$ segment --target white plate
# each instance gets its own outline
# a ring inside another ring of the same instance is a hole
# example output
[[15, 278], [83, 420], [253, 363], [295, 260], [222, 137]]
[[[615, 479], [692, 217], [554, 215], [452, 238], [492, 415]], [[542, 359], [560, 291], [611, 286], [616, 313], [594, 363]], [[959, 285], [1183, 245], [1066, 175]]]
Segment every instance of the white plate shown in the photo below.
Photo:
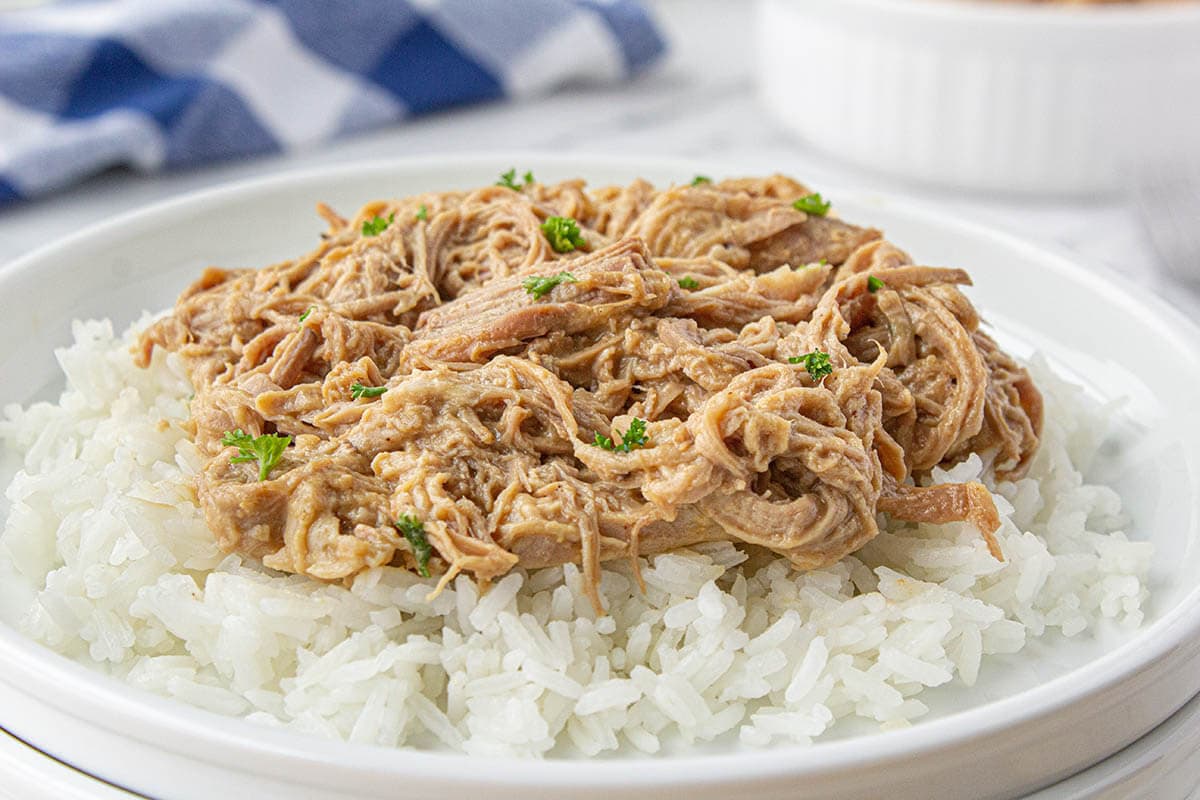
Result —
[[[1200, 700], [1199, 696], [1149, 734], [1110, 758], [1062, 782], [1027, 796], [1025, 800], [1127, 800], [1131, 798], [1152, 798], [1156, 800], [1198, 800], [1200, 796]], [[0, 800], [135, 800], [140, 797], [85, 774], [34, 749], [0, 729]]]
[[[1160, 726], [1117, 754], [1075, 776], [1027, 796], [1025, 800], [1127, 800], [1131, 798], [1152, 798], [1156, 800], [1200, 800], [1200, 697], [1196, 697]], [[135, 800], [140, 797], [85, 774], [34, 749], [0, 729], [0, 800]]]
[[139, 800], [137, 796], [105, 783], [54, 760], [0, 729], [0, 800]]
[[1136, 798], [1147, 800], [1198, 800], [1200, 796], [1200, 697], [1198, 697], [1149, 734], [1110, 758], [1067, 780], [1029, 796], [1026, 800], [1129, 800]]
[[[795, 748], [656, 759], [527, 762], [347, 746], [249, 725], [150, 696], [75, 665], [0, 624], [0, 724], [51, 754], [121, 785], [173, 800], [206, 799], [222, 792], [261, 798], [369, 798], [394, 796], [398, 786], [410, 798], [645, 798], [684, 794], [696, 800], [751, 794], [760, 799], [779, 797], [1012, 797], [1059, 780], [1117, 751], [1159, 724], [1200, 690], [1200, 434], [1192, 423], [1200, 377], [1200, 332], [1164, 304], [1106, 276], [1007, 236], [877, 198], [828, 191], [847, 220], [878, 226], [924, 262], [966, 266], [977, 281], [971, 294], [1017, 353], [1036, 346], [1102, 396], [1129, 395], [1126, 450], [1106, 466], [1138, 523], [1134, 533], [1157, 544], [1148, 621], [1141, 631], [1114, 640], [1038, 643], [1022, 659], [993, 660], [974, 689], [948, 687], [929, 694], [936, 714], [909, 730]], [[716, 166], [655, 161], [511, 156], [377, 163], [295, 174], [213, 190], [138, 212], [65, 239], [0, 270], [0, 402], [25, 401], [54, 380], [53, 347], [67, 343], [69, 318], [109, 316], [123, 326], [145, 308], [162, 308], [206, 265], [257, 266], [307, 251], [324, 225], [311, 212], [318, 199], [348, 211], [375, 197], [487, 183], [507, 167], [532, 168], [543, 181], [581, 175], [596, 183], [647, 177], [659, 183], [687, 181], [697, 172], [723, 174]]]

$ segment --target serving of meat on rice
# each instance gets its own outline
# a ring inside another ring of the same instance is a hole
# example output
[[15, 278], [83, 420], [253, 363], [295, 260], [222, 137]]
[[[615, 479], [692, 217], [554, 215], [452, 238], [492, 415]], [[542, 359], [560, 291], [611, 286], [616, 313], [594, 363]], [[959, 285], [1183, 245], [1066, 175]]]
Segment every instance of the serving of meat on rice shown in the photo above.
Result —
[[1150, 546], [1126, 541], [1116, 493], [1087, 483], [1074, 463], [1095, 449], [1074, 433], [1096, 420], [1044, 367], [1037, 376], [997, 346], [963, 291], [971, 282], [963, 269], [920, 265], [876, 231], [837, 220], [822, 196], [782, 175], [656, 188], [645, 182], [589, 190], [581, 180], [545, 185], [507, 173], [500, 185], [369, 203], [351, 220], [321, 206], [330, 227], [312, 254], [261, 269], [208, 269], [169, 312], [116, 340], [104, 325], [79, 325], [76, 346], [60, 355], [69, 386], [60, 404], [8, 409], [0, 434], [26, 455], [10, 490], [0, 566], [30, 582], [34, 597], [7, 609], [35, 639], [141, 686], [213, 710], [354, 741], [524, 755], [671, 747], [735, 734], [746, 745], [813, 740], [842, 718], [861, 717], [895, 728], [927, 713], [917, 694], [956, 679], [973, 684], [985, 654], [1015, 652], [1050, 627], [1074, 636], [1108, 619], [1139, 623]]
[[[970, 282], [965, 271], [918, 266], [874, 231], [837, 221], [807, 188], [779, 175], [657, 190], [643, 183], [588, 192], [581, 182], [434, 194], [367, 206], [353, 222], [335, 216], [321, 246], [306, 257], [259, 270], [209, 270], [142, 339], [142, 364], [155, 346], [182, 354], [198, 393], [192, 405], [196, 441], [211, 458], [196, 486], [207, 519], [222, 548], [259, 558], [271, 568], [330, 580], [386, 564], [494, 579], [514, 568], [581, 563], [594, 602], [599, 563], [714, 540], [765, 546], [804, 570], [828, 566], [876, 536], [878, 511], [908, 521], [974, 521], [998, 559], [996, 510], [982, 484], [918, 486], [911, 479], [978, 453], [1005, 475], [1020, 475], [1037, 447], [1041, 398], [1029, 377], [979, 329], [979, 317], [958, 287]], [[265, 474], [235, 450], [234, 431], [246, 438], [289, 437], [278, 463]], [[556, 238], [555, 225], [572, 231], [570, 239]]]

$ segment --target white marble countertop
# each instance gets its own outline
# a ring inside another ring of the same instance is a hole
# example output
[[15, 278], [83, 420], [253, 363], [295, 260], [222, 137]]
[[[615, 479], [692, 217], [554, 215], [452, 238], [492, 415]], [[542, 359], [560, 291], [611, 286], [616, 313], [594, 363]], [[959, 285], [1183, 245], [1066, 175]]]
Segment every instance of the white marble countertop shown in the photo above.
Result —
[[667, 155], [736, 166], [745, 171], [784, 171], [812, 185], [865, 189], [913, 199], [932, 207], [1073, 251], [1083, 262], [1113, 268], [1165, 296], [1200, 321], [1200, 287], [1169, 280], [1161, 270], [1133, 208], [1119, 199], [1101, 199], [1090, 203], [973, 197], [903, 185], [862, 173], [806, 148], [772, 119], [755, 94], [754, 25], [745, 5], [709, 0], [658, 0], [652, 3], [671, 43], [671, 54], [660, 67], [632, 84], [604, 89], [579, 89], [517, 104], [494, 104], [444, 112], [313, 150], [154, 175], [114, 169], [67, 192], [0, 211], [0, 263], [4, 263], [64, 234], [139, 206], [219, 183], [306, 167], [373, 158], [478, 151], [529, 150], [646, 156]]

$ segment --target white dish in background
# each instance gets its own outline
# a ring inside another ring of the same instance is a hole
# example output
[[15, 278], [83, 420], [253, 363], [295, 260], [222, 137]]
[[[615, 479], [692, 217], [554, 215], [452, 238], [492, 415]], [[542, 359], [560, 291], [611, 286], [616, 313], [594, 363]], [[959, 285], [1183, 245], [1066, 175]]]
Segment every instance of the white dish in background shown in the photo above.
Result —
[[1146, 158], [1168, 161], [1200, 140], [1200, 3], [1148, 3], [1090, 6], [979, 0], [761, 0], [759, 25], [760, 79], [766, 107], [810, 144], [865, 168], [923, 182], [973, 189], [1057, 195], [1078, 195], [1116, 192]]
[[[754, 752], [707, 752], [688, 757], [531, 762], [358, 747], [320, 740], [220, 717], [134, 690], [66, 660], [0, 624], [0, 724], [40, 749], [115, 783], [167, 800], [205, 799], [221, 792], [264, 798], [369, 798], [393, 796], [398, 785], [412, 798], [565, 798], [647, 798], [686, 794], [699, 800], [751, 794], [760, 799], [792, 797], [801, 784], [807, 797], [961, 798], [966, 796], [1011, 797], [1051, 784], [1114, 753], [1166, 719], [1200, 690], [1200, 432], [1177, 421], [1191, 419], [1200, 372], [1200, 332], [1160, 301], [1014, 238], [869, 196], [851, 197], [820, 186], [849, 221], [880, 227], [924, 263], [964, 265], [976, 280], [970, 294], [1018, 355], [1036, 347], [1102, 397], [1129, 396], [1123, 412], [1141, 423], [1125, 427], [1127, 448], [1106, 466], [1135, 519], [1134, 534], [1157, 544], [1147, 621], [1143, 629], [1103, 643], [1047, 640], [1015, 659], [992, 659], [974, 688], [944, 686], [923, 695], [936, 713], [907, 731]], [[495, 157], [415, 160], [341, 167], [234, 185], [175, 200], [71, 236], [0, 269], [0, 404], [48, 395], [56, 373], [52, 349], [68, 343], [71, 318], [111, 316], [119, 327], [130, 323], [143, 308], [165, 308], [204, 265], [257, 266], [306, 252], [324, 226], [311, 211], [319, 199], [347, 212], [376, 197], [488, 183], [507, 167], [531, 168], [543, 181], [583, 175], [595, 184], [644, 176], [659, 184], [688, 181], [695, 173], [736, 175], [736, 168], [670, 162], [509, 155]]]

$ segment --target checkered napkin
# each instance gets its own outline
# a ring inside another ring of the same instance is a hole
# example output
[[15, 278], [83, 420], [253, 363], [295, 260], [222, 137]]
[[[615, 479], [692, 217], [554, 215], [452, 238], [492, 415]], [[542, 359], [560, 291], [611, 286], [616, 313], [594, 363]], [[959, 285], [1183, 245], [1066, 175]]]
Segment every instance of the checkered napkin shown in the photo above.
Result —
[[54, 5], [0, 13], [0, 204], [49, 192], [118, 164], [149, 170], [303, 147], [442, 107], [491, 99], [535, 95], [568, 83], [617, 81], [633, 75], [660, 56], [665, 46], [650, 16], [632, 0], [118, 0]]

